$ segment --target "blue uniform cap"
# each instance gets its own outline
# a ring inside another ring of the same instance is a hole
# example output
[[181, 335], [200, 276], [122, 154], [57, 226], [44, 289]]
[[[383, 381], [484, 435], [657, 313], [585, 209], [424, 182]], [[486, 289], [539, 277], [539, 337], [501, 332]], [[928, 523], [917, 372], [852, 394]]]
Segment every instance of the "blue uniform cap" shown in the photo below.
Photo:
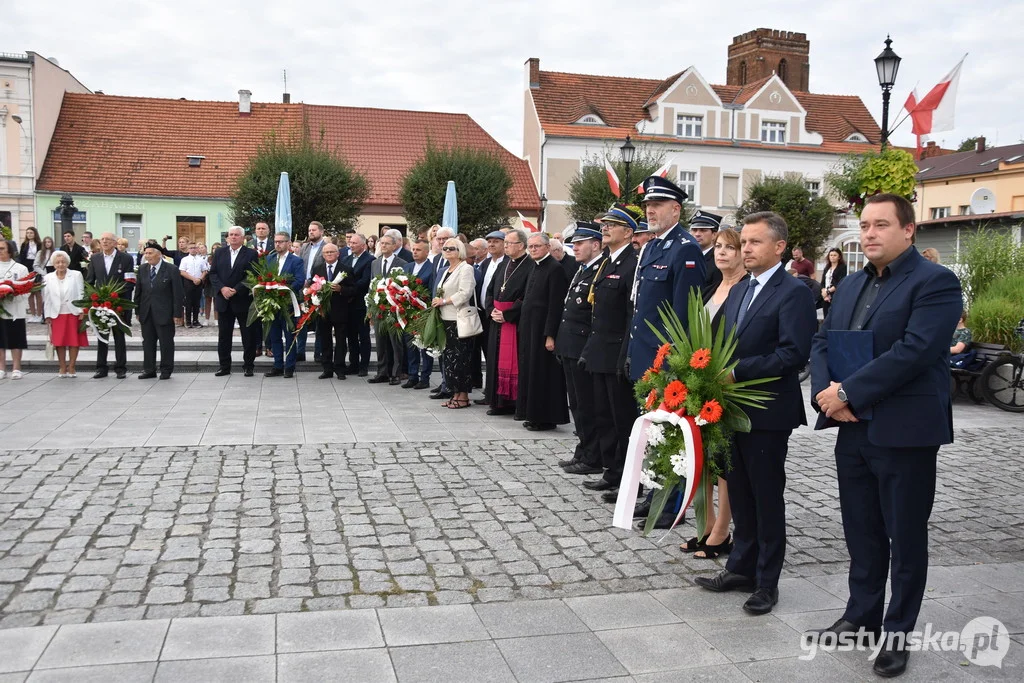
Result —
[[676, 185], [667, 179], [657, 175], [653, 175], [646, 178], [642, 184], [644, 192], [643, 202], [659, 200], [670, 200], [682, 204], [688, 197], [687, 193]]
[[598, 240], [602, 240], [602, 235], [600, 231], [600, 226], [595, 223], [587, 222], [577, 222], [575, 229], [572, 234], [570, 241], [573, 244], [587, 240], [593, 239]]

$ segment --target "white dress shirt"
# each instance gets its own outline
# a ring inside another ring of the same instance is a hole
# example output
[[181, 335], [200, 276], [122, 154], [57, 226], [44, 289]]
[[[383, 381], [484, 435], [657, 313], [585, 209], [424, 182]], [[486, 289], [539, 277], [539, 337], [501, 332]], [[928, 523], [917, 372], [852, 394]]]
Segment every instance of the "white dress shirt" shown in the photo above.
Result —
[[497, 261], [491, 260], [491, 263], [485, 272], [481, 291], [485, 293], [489, 291], [490, 284], [498, 268], [504, 261], [505, 257], [504, 253]]
[[199, 255], [190, 255], [184, 257], [180, 263], [179, 270], [186, 273], [193, 278], [201, 278], [203, 274], [209, 270], [209, 265], [206, 259]]
[[[758, 282], [758, 286], [754, 290], [750, 303], [750, 306], [765, 288], [765, 286], [774, 274], [782, 265], [780, 262], [760, 275], [755, 278]], [[745, 279], [741, 281], [746, 283], [750, 281]]]
[[230, 252], [230, 265], [233, 269], [238, 254], [241, 249], [231, 249], [229, 246]]
[[419, 263], [414, 262], [414, 266], [412, 272], [412, 276], [418, 276], [420, 271], [427, 261], [426, 258], [423, 262]]
[[118, 253], [115, 249], [112, 253], [108, 255], [105, 253], [103, 253], [104, 265], [107, 275], [109, 275], [113, 266], [114, 257]]

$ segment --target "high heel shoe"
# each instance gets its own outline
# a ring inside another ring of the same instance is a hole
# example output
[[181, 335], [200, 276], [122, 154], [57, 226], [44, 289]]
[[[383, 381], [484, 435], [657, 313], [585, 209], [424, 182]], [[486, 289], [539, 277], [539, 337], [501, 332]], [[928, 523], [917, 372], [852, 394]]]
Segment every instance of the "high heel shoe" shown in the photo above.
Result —
[[694, 557], [700, 559], [708, 559], [712, 560], [724, 555], [728, 555], [731, 551], [733, 546], [731, 533], [721, 544], [706, 544], [700, 550], [704, 555], [694, 554]]

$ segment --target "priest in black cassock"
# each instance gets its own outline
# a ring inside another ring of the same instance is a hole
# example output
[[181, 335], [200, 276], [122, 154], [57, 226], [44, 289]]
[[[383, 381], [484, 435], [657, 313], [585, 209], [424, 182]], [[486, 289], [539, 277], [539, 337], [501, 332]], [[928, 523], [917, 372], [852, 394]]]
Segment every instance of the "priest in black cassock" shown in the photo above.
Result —
[[516, 418], [525, 420], [524, 425], [530, 431], [545, 431], [569, 422], [569, 417], [564, 374], [555, 353], [555, 340], [560, 324], [569, 283], [565, 270], [549, 253], [549, 238], [540, 232], [529, 236], [527, 244], [530, 258], [535, 262], [534, 271], [528, 280], [521, 310], [518, 330], [519, 354], [519, 393], [516, 404]]
[[504, 253], [508, 258], [498, 265], [485, 296], [485, 305], [492, 322], [489, 327], [486, 396], [489, 403], [488, 415], [512, 414], [515, 410], [519, 383], [519, 361], [517, 328], [528, 280], [534, 269], [533, 261], [526, 255], [527, 235], [526, 230], [514, 229], [506, 235], [504, 241]]

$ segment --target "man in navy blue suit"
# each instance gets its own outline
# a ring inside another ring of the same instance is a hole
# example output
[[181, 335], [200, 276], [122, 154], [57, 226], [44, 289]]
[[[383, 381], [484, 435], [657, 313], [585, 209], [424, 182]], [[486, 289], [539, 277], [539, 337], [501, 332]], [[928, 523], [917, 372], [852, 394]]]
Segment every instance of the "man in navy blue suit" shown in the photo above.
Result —
[[[861, 247], [869, 265], [844, 279], [833, 297], [829, 314], [815, 338], [811, 357], [813, 406], [820, 411], [816, 429], [840, 426], [835, 451], [840, 499], [846, 542], [851, 557], [848, 604], [842, 618], [827, 629], [809, 634], [816, 638], [829, 633], [885, 631], [887, 638], [873, 665], [875, 673], [889, 677], [905, 672], [909, 656], [904, 636], [915, 628], [926, 583], [928, 558], [928, 523], [935, 492], [938, 447], [953, 441], [948, 344], [962, 311], [962, 293], [958, 279], [950, 270], [925, 260], [913, 245], [915, 229], [913, 205], [897, 195], [880, 194], [867, 198], [860, 221]], [[844, 364], [838, 346], [854, 332], [870, 331], [865, 362], [850, 363], [846, 377], [836, 376], [835, 370]], [[891, 601], [883, 616], [887, 574], [891, 574]]]
[[365, 300], [371, 279], [371, 266], [375, 258], [367, 249], [366, 237], [355, 232], [349, 239], [349, 253], [343, 260], [344, 265], [352, 269], [351, 297], [348, 307], [348, 319], [346, 327], [347, 343], [349, 354], [349, 364], [345, 371], [349, 374], [356, 374], [360, 377], [367, 377], [371, 350], [369, 325], [366, 319], [367, 310]]
[[249, 308], [252, 302], [252, 293], [244, 284], [247, 271], [258, 258], [256, 250], [244, 246], [244, 228], [233, 225], [227, 232], [227, 246], [215, 252], [210, 274], [211, 281], [215, 294], [214, 303], [218, 316], [218, 346], [219, 368], [215, 376], [225, 376], [231, 373], [231, 353], [233, 329], [237, 320], [240, 329], [243, 348], [243, 369], [246, 377], [253, 377], [256, 352], [262, 332], [261, 325], [257, 322], [252, 325], [246, 325]]
[[[418, 348], [413, 344], [411, 335], [406, 335], [407, 356], [407, 369], [408, 379], [402, 386], [407, 389], [428, 389], [434, 358], [423, 349]], [[402, 266], [406, 273], [420, 280], [427, 286], [431, 283], [434, 271], [433, 264], [428, 260], [429, 250], [429, 243], [425, 240], [418, 240], [412, 244], [412, 261]]]
[[[267, 377], [283, 376], [287, 378], [293, 377], [296, 363], [296, 350], [293, 341], [295, 337], [294, 326], [296, 320], [292, 313], [290, 300], [285, 303], [285, 311], [279, 314], [271, 324], [268, 336], [273, 355], [273, 369], [263, 375]], [[301, 302], [306, 273], [302, 258], [290, 253], [291, 238], [288, 232], [279, 232], [275, 235], [273, 244], [274, 250], [267, 258], [267, 267], [282, 275], [288, 274], [292, 276], [288, 284], [295, 294], [298, 301]], [[292, 317], [292, 326], [290, 330], [284, 315]]]
[[725, 303], [725, 325], [735, 330], [737, 342], [732, 380], [743, 381], [773, 377], [780, 378], [757, 387], [773, 394], [763, 409], [743, 407], [751, 423], [751, 431], [733, 435], [732, 468], [726, 475], [734, 524], [734, 545], [724, 571], [712, 578], [702, 577], [695, 580], [701, 587], [718, 592], [737, 590], [754, 591], [742, 608], [754, 615], [768, 614], [778, 601], [778, 584], [785, 556], [786, 536], [785, 505], [785, 461], [792, 429], [807, 423], [798, 373], [806, 366], [816, 325], [816, 312], [810, 290], [782, 268], [781, 259], [788, 240], [788, 228], [781, 216], [772, 212], [756, 212], [745, 217], [741, 233], [741, 253], [750, 277], [733, 286]]

